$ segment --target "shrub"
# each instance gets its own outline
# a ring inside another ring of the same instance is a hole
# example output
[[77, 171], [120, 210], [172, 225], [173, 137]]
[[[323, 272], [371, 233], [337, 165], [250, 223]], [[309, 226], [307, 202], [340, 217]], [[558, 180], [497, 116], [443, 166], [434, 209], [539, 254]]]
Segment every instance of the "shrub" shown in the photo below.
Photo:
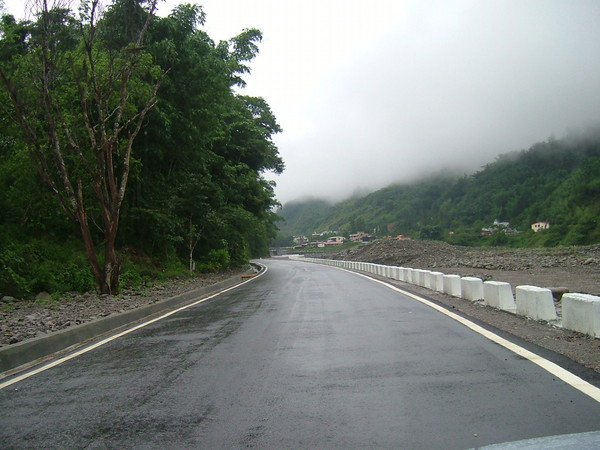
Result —
[[225, 270], [230, 267], [230, 256], [228, 251], [224, 248], [220, 249], [214, 249], [209, 251], [208, 255], [204, 258], [201, 261], [198, 265], [198, 270], [205, 273], [212, 272], [217, 272]]

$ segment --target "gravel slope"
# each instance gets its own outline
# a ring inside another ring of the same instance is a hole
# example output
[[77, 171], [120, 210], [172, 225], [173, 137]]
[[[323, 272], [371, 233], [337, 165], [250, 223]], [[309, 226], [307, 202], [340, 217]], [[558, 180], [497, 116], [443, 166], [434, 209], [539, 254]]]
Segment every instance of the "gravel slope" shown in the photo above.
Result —
[[66, 294], [58, 301], [26, 301], [20, 300], [0, 305], [0, 347], [43, 335], [109, 315], [133, 309], [202, 287], [217, 283], [233, 276], [244, 273], [245, 269], [216, 274], [203, 274], [193, 279], [187, 280], [178, 280], [159, 284], [140, 290], [126, 290], [120, 295], [100, 295], [94, 292], [90, 292], [83, 294]]
[[509, 282], [513, 287], [526, 284], [542, 287], [566, 287], [572, 292], [600, 295], [600, 245], [580, 247], [537, 249], [516, 249], [493, 247], [479, 248], [454, 246], [443, 242], [384, 239], [359, 247], [325, 257], [407, 267], [418, 269], [434, 270], [449, 274], [455, 274], [463, 276], [476, 276], [483, 279]]

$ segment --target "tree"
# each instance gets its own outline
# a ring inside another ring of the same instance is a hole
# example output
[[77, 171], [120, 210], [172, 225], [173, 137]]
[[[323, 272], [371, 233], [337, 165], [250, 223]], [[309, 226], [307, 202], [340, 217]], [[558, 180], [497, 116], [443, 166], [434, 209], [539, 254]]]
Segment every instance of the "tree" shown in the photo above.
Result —
[[[69, 10], [48, 4], [47, 0], [39, 0], [33, 5], [36, 21], [16, 23], [11, 17], [4, 17], [2, 25], [0, 78], [9, 98], [24, 141], [41, 178], [58, 199], [63, 210], [78, 226], [94, 276], [102, 293], [115, 293], [119, 286], [120, 263], [115, 247], [122, 204], [130, 175], [133, 144], [149, 111], [154, 107], [162, 74], [144, 48], [144, 40], [156, 6], [156, 0], [123, 1], [113, 4], [109, 9], [129, 4], [140, 20], [131, 24], [127, 41], [116, 45], [101, 38], [102, 27], [110, 24], [103, 21], [98, 0], [83, 1], [80, 18], [75, 18]], [[97, 256], [103, 247], [103, 259]]]

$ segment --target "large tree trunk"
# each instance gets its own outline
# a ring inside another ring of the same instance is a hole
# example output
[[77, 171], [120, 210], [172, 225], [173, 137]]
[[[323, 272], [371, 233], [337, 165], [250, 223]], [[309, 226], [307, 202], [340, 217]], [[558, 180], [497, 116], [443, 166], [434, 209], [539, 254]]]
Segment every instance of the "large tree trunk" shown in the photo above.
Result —
[[[76, 57], [61, 52], [60, 46], [54, 46], [56, 30], [67, 25], [57, 23], [46, 0], [36, 0], [32, 3], [37, 10], [37, 33], [30, 36], [40, 48], [39, 54], [32, 52], [17, 60], [31, 64], [28, 68], [31, 78], [24, 79], [12, 65], [0, 66], [0, 77], [15, 109], [15, 114], [32, 157], [43, 180], [58, 198], [64, 211], [78, 224], [87, 257], [101, 294], [118, 293], [120, 274], [120, 263], [115, 249], [121, 207], [125, 194], [129, 175], [132, 147], [148, 112], [154, 107], [160, 82], [147, 74], [140, 74], [138, 52], [143, 52], [143, 40], [154, 12], [157, 0], [150, 0], [145, 21], [131, 45], [123, 48], [119, 52], [100, 54], [95, 42], [99, 0], [90, 0], [87, 21], [81, 24], [81, 42], [85, 51]], [[98, 261], [97, 250], [90, 228], [88, 216], [94, 210], [99, 211], [103, 221], [101, 232], [104, 238], [104, 261]], [[145, 102], [136, 105], [131, 103], [129, 90], [132, 82], [148, 82], [148, 76], [155, 81]], [[79, 96], [79, 110], [72, 109], [75, 102], [64, 103], [64, 93], [60, 88], [70, 82]], [[91, 182], [91, 192], [82, 187]]]

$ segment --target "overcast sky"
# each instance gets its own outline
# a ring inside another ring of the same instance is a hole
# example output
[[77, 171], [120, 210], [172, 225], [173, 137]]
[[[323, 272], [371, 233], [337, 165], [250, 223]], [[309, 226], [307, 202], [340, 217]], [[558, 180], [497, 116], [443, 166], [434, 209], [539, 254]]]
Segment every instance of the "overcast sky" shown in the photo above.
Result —
[[[207, 15], [205, 29], [215, 41], [229, 39], [245, 28], [259, 28], [265, 35], [243, 94], [263, 96], [271, 106], [284, 132], [274, 138], [287, 167], [282, 176], [268, 176], [277, 182], [276, 196], [283, 203], [305, 195], [339, 200], [352, 194], [356, 189], [373, 190], [401, 180], [414, 179], [428, 172], [459, 167], [471, 170], [479, 168], [499, 154], [521, 149], [553, 135], [560, 138], [569, 130], [600, 122], [600, 1], [596, 0], [372, 0], [368, 2], [349, 0], [199, 0]], [[22, 17], [23, 0], [4, 0], [11, 12]], [[168, 0], [161, 7], [161, 15], [167, 14], [178, 1]]]

